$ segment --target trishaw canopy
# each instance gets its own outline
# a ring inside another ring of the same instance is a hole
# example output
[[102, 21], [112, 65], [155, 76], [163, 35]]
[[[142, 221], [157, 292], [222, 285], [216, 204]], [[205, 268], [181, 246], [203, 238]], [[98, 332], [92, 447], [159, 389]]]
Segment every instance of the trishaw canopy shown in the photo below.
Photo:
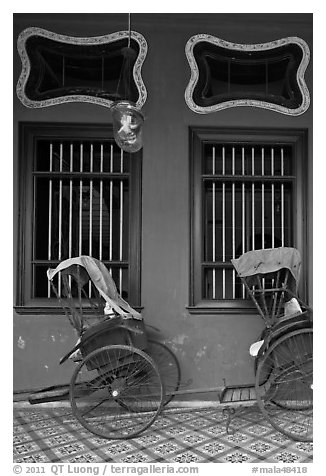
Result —
[[285, 268], [289, 270], [293, 279], [292, 280], [291, 287], [296, 288], [300, 276], [301, 264], [301, 257], [299, 252], [297, 249], [290, 247], [281, 247], [277, 248], [273, 248], [248, 251], [238, 258], [231, 261], [237, 272], [240, 278], [244, 278], [259, 275], [263, 275], [277, 272], [277, 271]]
[[[142, 319], [141, 314], [134, 309], [122, 298], [118, 292], [114, 281], [107, 267], [100, 261], [90, 256], [82, 255], [82, 256], [71, 258], [63, 261], [54, 269], [48, 269], [47, 274], [48, 279], [52, 281], [55, 275], [61, 271], [68, 270], [71, 275], [80, 278], [82, 285], [91, 280], [104, 300], [120, 315], [124, 318], [129, 318]], [[82, 267], [78, 274], [77, 266], [81, 266]]]

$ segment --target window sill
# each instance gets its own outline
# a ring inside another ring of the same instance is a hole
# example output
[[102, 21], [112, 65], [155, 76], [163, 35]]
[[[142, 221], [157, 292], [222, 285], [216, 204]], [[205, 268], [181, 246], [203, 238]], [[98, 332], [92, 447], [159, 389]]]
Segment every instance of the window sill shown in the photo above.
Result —
[[244, 301], [220, 301], [216, 302], [210, 301], [200, 301], [197, 305], [191, 306], [186, 306], [186, 308], [190, 314], [196, 315], [201, 314], [207, 315], [220, 314], [258, 314], [257, 310], [250, 301]]
[[[18, 315], [64, 315], [65, 313], [62, 307], [54, 305], [53, 306], [47, 305], [32, 305], [28, 306], [14, 306], [14, 309]], [[94, 315], [96, 314], [91, 308], [84, 307], [82, 312], [86, 315]], [[133, 306], [136, 311], [141, 313], [143, 307]]]

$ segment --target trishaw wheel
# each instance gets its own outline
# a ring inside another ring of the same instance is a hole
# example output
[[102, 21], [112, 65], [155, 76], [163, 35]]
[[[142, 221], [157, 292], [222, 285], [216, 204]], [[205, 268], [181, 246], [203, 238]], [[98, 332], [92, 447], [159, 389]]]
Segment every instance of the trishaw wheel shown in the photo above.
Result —
[[174, 397], [174, 392], [176, 392], [179, 388], [181, 377], [181, 372], [179, 363], [174, 353], [164, 344], [160, 342], [152, 340], [148, 340], [148, 344], [145, 352], [151, 356], [155, 362], [159, 370], [162, 379], [164, 384], [165, 392], [165, 397], [163, 401], [163, 405], [167, 405]]
[[70, 385], [70, 400], [73, 414], [86, 429], [99, 436], [110, 439], [125, 439], [133, 437], [139, 434], [151, 425], [157, 417], [162, 407], [164, 394], [163, 384], [156, 364], [147, 354], [136, 348], [125, 345], [110, 345], [95, 350], [86, 356], [77, 366], [72, 377]]
[[299, 441], [312, 441], [313, 431], [313, 341], [313, 332], [311, 328], [292, 331], [282, 337], [272, 344], [258, 360], [255, 383], [257, 402], [261, 411], [274, 428], [290, 438]]

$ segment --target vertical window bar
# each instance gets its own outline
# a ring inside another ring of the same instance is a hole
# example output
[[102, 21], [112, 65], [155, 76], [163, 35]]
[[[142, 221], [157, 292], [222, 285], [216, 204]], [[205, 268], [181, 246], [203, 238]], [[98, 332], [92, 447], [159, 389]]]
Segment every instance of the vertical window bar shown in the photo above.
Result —
[[[103, 236], [102, 238], [103, 218], [103, 181], [101, 178], [100, 183], [100, 208], [99, 229], [99, 259], [101, 262], [102, 258], [102, 244]], [[100, 171], [102, 174], [103, 170], [103, 144], [101, 144], [100, 153]]]
[[[73, 193], [72, 184], [72, 179], [70, 179], [69, 182], [69, 228], [68, 243], [69, 241], [68, 248], [69, 258], [71, 258], [72, 254], [72, 212], [73, 196], [72, 191]], [[71, 143], [70, 146], [70, 166], [69, 168], [71, 173], [73, 170], [73, 143]], [[70, 289], [71, 289], [71, 277], [69, 274], [68, 280]]]
[[[275, 214], [274, 216], [275, 211], [274, 192], [274, 182], [272, 182], [271, 187], [271, 208], [272, 206], [271, 213], [271, 218], [272, 226], [271, 224], [272, 230], [271, 229], [272, 234], [272, 248], [274, 248], [275, 240]], [[274, 148], [272, 148], [271, 151], [271, 175], [274, 176]]]
[[[49, 184], [49, 197], [48, 218], [48, 260], [50, 261], [52, 258], [51, 254], [52, 240], [52, 180], [50, 177]], [[49, 172], [51, 173], [53, 170], [53, 144], [51, 141], [50, 145], [49, 158]], [[51, 287], [49, 279], [48, 281], [48, 296], [50, 299], [51, 295]]]
[[[91, 178], [90, 182], [89, 199], [89, 255], [92, 256], [92, 232], [93, 212], [93, 181]], [[90, 171], [92, 174], [93, 170], [93, 143], [91, 143], [90, 146]]]
[[[83, 185], [83, 181], [84, 180], [80, 179], [79, 186], [79, 255], [82, 255], [82, 204], [83, 198], [82, 200]], [[83, 172], [83, 143], [81, 143], [80, 146], [80, 172]]]
[[[62, 179], [60, 179], [59, 182], [59, 217], [58, 238], [58, 260], [61, 261], [62, 255]], [[59, 171], [62, 172], [63, 160], [63, 145], [61, 141], [60, 145], [59, 160]], [[58, 284], [59, 296], [61, 296], [61, 273], [59, 273], [58, 280]]]
[[[235, 184], [236, 183], [232, 182], [232, 258], [235, 258]], [[232, 292], [233, 300], [235, 297], [235, 271], [233, 267], [232, 274]], [[235, 175], [235, 147], [232, 147], [232, 175]]]
[[[109, 260], [112, 261], [112, 237], [113, 233], [112, 232], [112, 222], [113, 202], [113, 183], [112, 179], [110, 179], [109, 186], [110, 186], [109, 197]], [[110, 173], [114, 172], [113, 171], [113, 144], [111, 144], [110, 153]], [[112, 275], [112, 268], [110, 268], [110, 271]]]
[[[284, 185], [282, 181], [281, 186], [281, 241], [283, 247], [284, 245]], [[282, 146], [281, 151], [281, 176], [285, 175], [284, 174], [284, 151]]]
[[[119, 225], [119, 258], [122, 263], [123, 255], [123, 180], [120, 180], [120, 204]], [[122, 267], [120, 264], [119, 271], [119, 285], [120, 293], [122, 296]], [[120, 163], [120, 172], [123, 173], [123, 151], [121, 148]]]
[[[213, 182], [212, 187], [212, 261], [215, 262], [216, 260], [216, 248], [215, 246], [216, 238], [216, 186], [215, 182]], [[212, 294], [213, 299], [216, 299], [216, 270], [214, 266], [213, 271], [213, 287], [212, 291], [213, 295]], [[212, 174], [215, 175], [215, 148], [213, 145], [212, 152]]]
[[[242, 254], [245, 253], [245, 229], [246, 225], [245, 220], [245, 184], [243, 181], [242, 186]], [[245, 173], [245, 154], [244, 147], [242, 147], [242, 174], [244, 177]], [[245, 298], [245, 287], [246, 286], [242, 285], [242, 297]]]
[[[265, 209], [265, 191], [264, 187], [265, 187], [264, 183], [262, 181], [261, 200], [261, 210], [262, 230], [262, 249], [266, 248], [265, 247], [264, 242], [265, 244], [265, 225], [264, 221]], [[265, 161], [264, 152], [264, 147], [262, 147], [261, 152], [261, 164], [262, 176], [264, 176], [264, 159]]]
[[[72, 179], [70, 179], [69, 184], [69, 258], [71, 258], [72, 254], [72, 215], [73, 195], [73, 188]], [[74, 171], [73, 170], [73, 143], [71, 143], [70, 146], [70, 172]]]
[[[60, 262], [62, 255], [62, 179], [60, 179], [59, 182], [59, 218], [58, 239], [58, 245], [59, 243], [58, 250], [58, 258]], [[60, 143], [59, 164], [59, 171], [62, 172], [63, 160], [63, 145], [64, 144]]]
[[[262, 249], [266, 248], [265, 247], [265, 227], [264, 218], [265, 212], [264, 208], [265, 204], [265, 195], [264, 184], [262, 181], [261, 200], [261, 212], [262, 228], [261, 232], [262, 236]], [[265, 161], [264, 152], [264, 147], [262, 147], [261, 150], [261, 175], [264, 176], [264, 159]], [[262, 278], [262, 285], [264, 289], [265, 287], [265, 278]], [[263, 294], [264, 303], [265, 302], [265, 298]]]
[[[93, 216], [93, 181], [91, 178], [90, 183], [90, 187], [89, 192], [90, 196], [89, 205], [89, 256], [92, 256], [92, 238]], [[90, 146], [90, 171], [92, 174], [93, 170], [93, 143], [91, 143]], [[89, 281], [89, 299], [91, 296], [91, 281]]]
[[[255, 201], [254, 203], [255, 197], [255, 185], [253, 181], [252, 186], [252, 249], [255, 249]], [[255, 159], [255, 154], [253, 146], [252, 148], [252, 176], [255, 176], [255, 163], [254, 165]]]
[[[222, 252], [223, 264], [225, 261], [225, 182], [223, 182], [222, 185]], [[222, 152], [222, 175], [225, 175], [225, 148], [223, 145]], [[222, 298], [225, 299], [225, 267], [223, 267], [222, 292]]]

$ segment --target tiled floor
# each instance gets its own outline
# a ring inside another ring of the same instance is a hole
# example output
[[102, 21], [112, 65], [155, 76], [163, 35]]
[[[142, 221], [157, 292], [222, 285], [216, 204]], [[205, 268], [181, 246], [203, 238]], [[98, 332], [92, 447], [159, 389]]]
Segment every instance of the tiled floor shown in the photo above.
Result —
[[302, 443], [292, 441], [275, 431], [264, 419], [256, 407], [249, 408], [235, 416], [230, 426], [237, 431], [233, 434], [227, 434], [225, 430], [226, 417], [220, 408], [186, 409], [166, 409], [148, 430], [136, 438], [128, 440], [106, 440], [90, 433], [79, 424], [72, 415], [69, 407], [29, 406], [15, 405], [14, 410], [14, 463], [64, 462], [89, 463], [105, 462], [128, 463], [142, 462], [173, 463], [203, 463], [207, 462], [226, 463], [260, 463], [264, 462], [303, 463], [312, 462], [312, 443]]

